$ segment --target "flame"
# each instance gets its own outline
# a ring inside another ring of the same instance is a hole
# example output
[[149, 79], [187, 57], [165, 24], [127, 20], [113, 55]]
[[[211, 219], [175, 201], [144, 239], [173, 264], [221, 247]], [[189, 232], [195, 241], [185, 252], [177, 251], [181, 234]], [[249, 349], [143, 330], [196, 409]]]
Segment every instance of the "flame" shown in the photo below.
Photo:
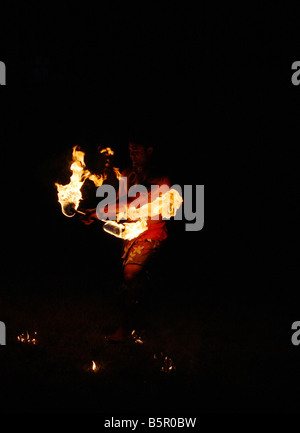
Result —
[[125, 223], [121, 224], [114, 221], [108, 221], [103, 227], [104, 230], [110, 234], [111, 234], [122, 239], [131, 240], [135, 238], [148, 229], [147, 223], [146, 220], [141, 220], [134, 223]]
[[32, 338], [27, 330], [25, 335], [25, 333], [23, 333], [17, 336], [18, 341], [22, 343], [25, 343], [35, 345], [37, 344], [37, 333], [35, 330]]
[[121, 175], [120, 170], [119, 172], [119, 168], [113, 167], [113, 169], [115, 173], [117, 179], [120, 180], [122, 176]]
[[129, 206], [128, 211], [128, 217], [132, 220], [136, 220], [142, 218], [148, 219], [159, 215], [163, 217], [168, 219], [174, 216], [181, 205], [183, 200], [181, 196], [178, 191], [174, 189], [169, 189], [171, 190], [167, 191], [159, 197], [158, 197], [152, 202], [148, 203], [144, 205], [139, 208], [135, 208], [134, 206]]
[[134, 329], [131, 334], [134, 342], [139, 344], [143, 344], [143, 341], [141, 337], [139, 336], [138, 335]]
[[132, 240], [148, 229], [147, 221], [145, 220], [158, 216], [169, 219], [171, 217], [175, 216], [183, 201], [181, 196], [178, 191], [174, 189], [170, 189], [153, 201], [144, 205], [139, 208], [135, 208], [134, 206], [129, 206], [127, 212], [127, 217], [132, 220], [137, 220], [139, 221], [121, 224], [114, 221], [110, 221], [105, 224], [103, 228], [105, 231], [117, 237], [127, 240]]
[[100, 153], [105, 153], [107, 156], [114, 155], [114, 151], [109, 147], [101, 149], [100, 148]]
[[95, 373], [97, 367], [96, 363], [92, 360], [92, 369]]
[[[91, 173], [86, 167], [84, 160], [85, 153], [79, 150], [77, 150], [78, 146], [74, 146], [72, 154], [72, 163], [70, 168], [72, 172], [69, 184], [63, 185], [55, 183], [58, 193], [58, 200], [61, 205], [63, 214], [68, 217], [74, 216], [74, 209], [77, 210], [82, 197], [81, 188], [87, 178], [94, 182], [96, 187], [101, 186], [107, 177], [106, 173], [98, 175]], [[112, 155], [115, 153], [109, 148], [105, 148], [100, 151], [100, 153], [106, 153], [106, 155]]]
[[161, 351], [160, 356], [155, 354], [154, 355], [154, 359], [161, 359], [163, 362], [163, 364], [160, 369], [162, 372], [167, 373], [177, 370], [174, 364], [173, 359], [168, 356], [164, 355]]
[[97, 187], [101, 186], [106, 179], [107, 179], [107, 175], [105, 174], [101, 175], [91, 174], [88, 176], [89, 180], [93, 181], [96, 187]]
[[86, 166], [84, 160], [84, 152], [77, 150], [77, 146], [73, 147], [73, 148], [71, 169], [72, 175], [70, 179], [70, 183], [66, 185], [55, 183], [58, 193], [58, 200], [61, 205], [63, 214], [68, 217], [75, 215], [70, 212], [70, 209], [73, 207], [76, 211], [82, 198], [81, 188], [86, 178], [90, 175], [89, 171], [85, 169]]
[[[130, 205], [127, 210], [127, 218], [133, 222], [120, 224], [114, 221], [110, 221], [105, 224], [103, 228], [105, 231], [117, 237], [128, 240], [132, 240], [148, 229], [147, 220], [158, 216], [168, 219], [174, 216], [180, 207], [183, 200], [178, 191], [174, 189], [170, 189], [153, 200], [138, 208]], [[106, 170], [104, 168], [104, 173], [99, 175], [93, 174], [87, 169], [84, 160], [85, 153], [80, 151], [76, 145], [73, 149], [71, 169], [72, 173], [69, 184], [63, 185], [55, 183], [58, 193], [58, 200], [61, 205], [63, 214], [68, 217], [73, 217], [78, 208], [82, 197], [81, 188], [87, 178], [93, 181], [96, 187], [101, 186], [107, 177]], [[109, 147], [103, 149], [99, 149], [101, 153], [105, 154], [107, 158], [105, 167], [109, 167], [109, 156], [114, 155], [113, 150]], [[117, 179], [120, 180], [121, 176], [120, 172], [118, 168], [113, 167]], [[127, 219], [121, 214], [117, 216], [117, 222], [121, 219]]]

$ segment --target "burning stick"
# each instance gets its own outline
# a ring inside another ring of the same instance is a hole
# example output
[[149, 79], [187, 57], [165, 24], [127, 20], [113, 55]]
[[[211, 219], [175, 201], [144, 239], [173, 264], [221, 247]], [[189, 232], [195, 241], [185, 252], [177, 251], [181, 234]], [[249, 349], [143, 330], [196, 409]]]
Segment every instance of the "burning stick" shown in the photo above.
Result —
[[[63, 185], [55, 183], [58, 193], [58, 200], [61, 205], [63, 214], [68, 217], [73, 217], [77, 211], [77, 213], [82, 213], [77, 209], [82, 198], [81, 188], [87, 178], [94, 182], [95, 186], [101, 186], [107, 177], [106, 173], [98, 175], [92, 173], [86, 169], [86, 165], [84, 161], [84, 157], [85, 153], [77, 149], [77, 146], [73, 147], [71, 170], [72, 174], [69, 184]], [[110, 148], [102, 149], [101, 153], [105, 153], [112, 156], [113, 152]]]
[[114, 221], [105, 222], [107, 223], [103, 226], [103, 230], [117, 237], [128, 240], [132, 240], [133, 239], [148, 229], [147, 223], [145, 220], [141, 220], [134, 223], [125, 223], [121, 224]]
[[[78, 210], [79, 204], [82, 197], [81, 188], [87, 178], [93, 181], [96, 186], [100, 186], [106, 178], [106, 175], [95, 175], [90, 173], [86, 168], [84, 160], [84, 152], [77, 150], [77, 146], [73, 147], [71, 171], [73, 173], [70, 179], [70, 183], [66, 185], [55, 183], [58, 191], [58, 200], [61, 205], [63, 214], [68, 217], [73, 217], [76, 213], [79, 214], [86, 215], [86, 213]], [[129, 223], [119, 224], [113, 221], [105, 222], [104, 229], [107, 232], [115, 236], [125, 239], [133, 239], [148, 228], [146, 221], [139, 221], [136, 223]], [[100, 150], [100, 153], [105, 153], [107, 156], [115, 154], [110, 148]], [[118, 169], [114, 167], [114, 171], [117, 177], [120, 178], [120, 173]]]
[[75, 204], [73, 203], [68, 203], [63, 206], [63, 211], [64, 215], [69, 216], [67, 217], [72, 217], [76, 214], [86, 215], [86, 213], [75, 208]]
[[[164, 218], [169, 218], [175, 215], [183, 200], [177, 190], [171, 189], [149, 203], [137, 208], [133, 206], [129, 206], [128, 211], [128, 217], [132, 222], [125, 222], [121, 224], [114, 221], [101, 220], [105, 223], [103, 229], [110, 234], [122, 239], [131, 240], [135, 238], [148, 229], [147, 219], [153, 217], [161, 215]], [[98, 175], [92, 174], [86, 168], [84, 160], [84, 152], [77, 150], [77, 145], [73, 149], [71, 169], [73, 173], [70, 179], [70, 183], [66, 185], [61, 185], [55, 182], [58, 192], [58, 199], [62, 209], [63, 214], [68, 217], [72, 217], [76, 214], [86, 215], [86, 213], [78, 210], [79, 204], [82, 197], [81, 188], [87, 178], [94, 182], [97, 187], [102, 185], [107, 176], [104, 169], [104, 174]], [[109, 165], [109, 156], [115, 153], [109, 148], [99, 150], [103, 153], [107, 156], [106, 169]], [[117, 178], [120, 179], [120, 173], [118, 169], [114, 168], [115, 173]]]
[[161, 216], [164, 218], [168, 218], [175, 216], [177, 211], [180, 207], [183, 200], [178, 191], [174, 189], [171, 189], [149, 203], [147, 203], [138, 208], [131, 206], [128, 207], [128, 215], [129, 219], [139, 221], [120, 224], [114, 221], [110, 221], [105, 224], [103, 228], [105, 231], [117, 237], [128, 240], [132, 240], [148, 229], [147, 219], [152, 217]]
[[72, 217], [75, 213], [72, 212], [72, 208], [77, 209], [79, 205], [80, 200], [82, 199], [81, 188], [86, 178], [90, 175], [89, 171], [85, 169], [84, 152], [77, 150], [77, 146], [73, 147], [72, 160], [73, 162], [71, 166], [72, 175], [70, 179], [70, 183], [66, 185], [55, 183], [58, 191], [58, 200], [61, 205], [63, 214], [68, 217]]

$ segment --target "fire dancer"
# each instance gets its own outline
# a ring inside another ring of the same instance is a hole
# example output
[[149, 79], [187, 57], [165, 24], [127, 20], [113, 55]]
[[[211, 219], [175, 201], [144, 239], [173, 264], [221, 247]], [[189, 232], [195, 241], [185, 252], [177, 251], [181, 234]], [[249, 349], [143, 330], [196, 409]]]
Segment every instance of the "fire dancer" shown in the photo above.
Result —
[[[138, 328], [139, 317], [141, 317], [141, 305], [145, 299], [143, 295], [145, 287], [145, 274], [150, 264], [156, 256], [167, 237], [166, 223], [160, 217], [155, 219], [148, 219], [147, 222], [148, 229], [133, 239], [129, 240], [124, 240], [122, 256], [123, 262], [123, 282], [122, 303], [122, 317], [120, 325], [112, 336], [105, 337], [110, 342], [123, 342], [129, 338], [132, 330]], [[170, 182], [168, 177], [160, 174], [153, 161], [154, 148], [152, 144], [147, 144], [143, 141], [138, 139], [131, 139], [129, 142], [129, 149], [132, 166], [124, 170], [121, 174], [122, 177], [127, 177], [127, 193], [132, 185], [142, 185], [146, 187], [150, 194], [151, 185], [159, 186], [164, 185], [170, 188]], [[80, 217], [87, 226], [97, 219], [96, 209], [86, 211], [88, 215]], [[134, 199], [128, 198], [127, 205]]]

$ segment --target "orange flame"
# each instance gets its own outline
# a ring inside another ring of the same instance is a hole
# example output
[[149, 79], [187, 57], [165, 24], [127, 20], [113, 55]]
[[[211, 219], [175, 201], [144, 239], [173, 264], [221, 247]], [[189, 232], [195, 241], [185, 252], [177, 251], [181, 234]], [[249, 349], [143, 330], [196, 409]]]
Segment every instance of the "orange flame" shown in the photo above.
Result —
[[139, 208], [135, 208], [134, 206], [129, 206], [127, 212], [127, 217], [133, 221], [137, 220], [139, 221], [121, 224], [114, 221], [109, 221], [104, 225], [103, 229], [114, 236], [127, 240], [132, 240], [148, 229], [147, 220], [157, 216], [161, 216], [168, 219], [171, 217], [175, 216], [183, 201], [181, 196], [178, 191], [172, 188], [153, 201], [144, 205]]
[[[147, 223], [147, 219], [158, 216], [169, 219], [170, 217], [174, 216], [180, 207], [183, 200], [178, 191], [174, 189], [170, 189], [155, 199], [151, 202], [137, 208], [133, 206], [129, 206], [127, 210], [127, 218], [134, 222], [120, 224], [115, 221], [106, 222], [103, 229], [109, 233], [115, 236], [123, 239], [130, 240], [135, 238], [148, 229]], [[72, 174], [69, 184], [63, 185], [55, 183], [58, 193], [58, 200], [61, 205], [62, 211], [65, 216], [70, 217], [74, 215], [74, 209], [77, 210], [82, 197], [81, 188], [87, 178], [94, 182], [95, 186], [101, 186], [107, 177], [106, 173], [98, 175], [94, 174], [87, 170], [84, 160], [84, 152], [77, 150], [77, 146], [73, 147], [71, 170]], [[111, 148], [100, 149], [100, 153], [104, 153], [107, 157], [114, 154]], [[118, 168], [112, 167], [118, 180], [122, 177]], [[117, 220], [119, 221], [123, 216], [118, 215]], [[105, 167], [109, 167], [109, 158]]]
[[[80, 202], [82, 198], [81, 188], [87, 178], [94, 182], [95, 186], [97, 187], [102, 185], [107, 176], [105, 173], [99, 175], [93, 174], [88, 170], [86, 169], [86, 165], [84, 161], [84, 157], [85, 153], [79, 150], [77, 150], [78, 146], [73, 147], [73, 148], [71, 169], [72, 173], [69, 184], [65, 185], [55, 183], [58, 193], [58, 200], [61, 205], [63, 214], [68, 217], [74, 216], [74, 212], [72, 212], [72, 208], [77, 210]], [[112, 155], [115, 153], [109, 148], [105, 148], [100, 151], [101, 153], [105, 153], [108, 155]]]
[[32, 338], [32, 335], [31, 337], [28, 331], [26, 331], [26, 335], [23, 333], [17, 336], [18, 341], [22, 343], [25, 343], [35, 345], [37, 344], [37, 333], [35, 330]]
[[102, 368], [101, 364], [97, 364], [93, 359], [91, 363], [87, 368], [87, 371], [94, 373], [98, 373], [101, 368]]
[[181, 203], [184, 201], [178, 191], [174, 189], [169, 189], [171, 190], [167, 191], [159, 197], [158, 197], [152, 202], [148, 203], [144, 205], [139, 208], [135, 208], [134, 206], [129, 206], [128, 211], [128, 217], [132, 220], [136, 220], [140, 218], [144, 218], [149, 219], [155, 217], [159, 215], [163, 217], [168, 219], [174, 216], [181, 205]]
[[100, 153], [105, 153], [107, 156], [112, 155], [110, 156], [114, 155], [114, 151], [109, 147], [101, 149], [100, 148]]
[[146, 220], [141, 220], [134, 223], [125, 223], [121, 224], [114, 221], [108, 221], [103, 227], [104, 230], [110, 234], [111, 234], [122, 239], [131, 240], [135, 238], [148, 229], [147, 223]]
[[120, 180], [121, 176], [122, 177], [120, 172], [119, 169], [120, 168], [113, 167], [113, 169], [115, 173], [117, 179]]
[[71, 204], [77, 211], [81, 198], [82, 200], [81, 188], [86, 178], [90, 175], [89, 171], [85, 169], [84, 152], [77, 150], [77, 146], [73, 147], [72, 160], [73, 162], [71, 166], [72, 175], [70, 179], [70, 183], [66, 185], [55, 183], [58, 193], [58, 200], [61, 205], [63, 214], [68, 217], [74, 216], [68, 212], [68, 208]]

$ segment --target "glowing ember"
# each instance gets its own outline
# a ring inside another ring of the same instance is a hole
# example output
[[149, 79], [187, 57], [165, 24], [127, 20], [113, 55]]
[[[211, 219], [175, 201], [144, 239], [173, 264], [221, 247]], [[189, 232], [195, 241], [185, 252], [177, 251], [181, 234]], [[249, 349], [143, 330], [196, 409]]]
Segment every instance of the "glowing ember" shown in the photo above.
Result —
[[36, 330], [33, 334], [33, 336], [30, 336], [29, 332], [27, 330], [26, 333], [19, 334], [17, 338], [19, 342], [24, 343], [35, 345], [37, 344], [37, 334]]
[[135, 343], [142, 344], [143, 344], [143, 341], [140, 336], [139, 337], [135, 330], [133, 330], [131, 334], [133, 339]]
[[164, 355], [161, 351], [160, 356], [156, 356], [158, 355], [154, 354], [154, 359], [162, 359], [163, 363], [163, 364], [159, 370], [165, 373], [168, 373], [172, 371], [176, 370], [176, 368], [173, 361], [171, 357]]

